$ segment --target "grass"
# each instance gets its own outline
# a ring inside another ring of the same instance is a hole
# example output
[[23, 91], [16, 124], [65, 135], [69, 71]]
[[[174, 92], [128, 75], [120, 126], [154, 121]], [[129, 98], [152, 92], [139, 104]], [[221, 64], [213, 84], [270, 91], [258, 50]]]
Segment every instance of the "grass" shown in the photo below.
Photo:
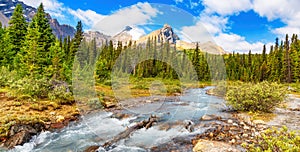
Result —
[[[0, 102], [0, 140], [6, 138], [8, 134], [10, 127], [15, 124], [32, 124], [42, 122], [42, 123], [47, 122], [52, 122], [52, 123], [56, 122], [56, 116], [62, 116], [65, 118], [70, 118], [71, 116], [78, 115], [79, 113], [75, 104], [71, 105], [59, 105], [56, 103], [52, 101], [44, 100], [34, 102], [30, 101], [22, 100], [24, 101], [16, 101], [15, 99], [11, 99], [9, 98], [4, 94], [6, 94], [3, 90], [0, 94], [1, 99]], [[55, 112], [55, 115], [50, 115], [51, 112]]]

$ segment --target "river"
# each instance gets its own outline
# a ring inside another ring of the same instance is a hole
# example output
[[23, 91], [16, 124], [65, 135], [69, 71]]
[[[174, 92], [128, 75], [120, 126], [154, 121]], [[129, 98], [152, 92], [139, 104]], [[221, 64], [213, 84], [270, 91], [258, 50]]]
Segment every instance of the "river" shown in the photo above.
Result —
[[[47, 152], [70, 152], [83, 151], [90, 146], [97, 145], [102, 145], [129, 127], [150, 117], [150, 115], [156, 115], [161, 120], [148, 129], [143, 128], [132, 132], [130, 136], [115, 143], [111, 149], [105, 149], [101, 147], [97, 150], [101, 152], [108, 151], [114, 152], [123, 151], [137, 152], [150, 151], [154, 147], [174, 142], [174, 139], [190, 139], [195, 135], [205, 131], [199, 119], [205, 114], [223, 115], [221, 116], [223, 117], [227, 114], [220, 111], [225, 105], [223, 99], [213, 96], [207, 95], [205, 92], [212, 87], [205, 87], [207, 88], [190, 89], [181, 95], [183, 96], [161, 98], [163, 97], [158, 97], [160, 101], [142, 102], [126, 108], [109, 112], [105, 111], [100, 111], [96, 113], [82, 116], [81, 121], [72, 123], [63, 129], [53, 132], [43, 132], [38, 135], [33, 137], [31, 141], [21, 146], [18, 146], [11, 150], [13, 152], [36, 152], [40, 151]], [[193, 130], [189, 130], [185, 126], [189, 123], [193, 124]], [[191, 151], [190, 146], [187, 146], [186, 151]], [[126, 115], [126, 117], [117, 117], [121, 114]], [[142, 98], [136, 100], [145, 101]]]

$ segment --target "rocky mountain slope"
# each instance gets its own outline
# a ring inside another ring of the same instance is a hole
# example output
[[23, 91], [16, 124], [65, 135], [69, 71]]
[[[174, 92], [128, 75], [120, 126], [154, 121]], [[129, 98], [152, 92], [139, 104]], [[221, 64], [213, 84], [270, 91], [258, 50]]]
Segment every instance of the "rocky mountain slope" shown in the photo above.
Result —
[[[36, 8], [29, 6], [20, 1], [16, 0], [1, 0], [0, 3], [0, 13], [2, 13], [5, 17], [9, 19], [12, 15], [15, 8], [17, 4], [21, 4], [23, 8], [24, 12], [24, 16], [29, 23], [32, 19], [37, 10]], [[48, 14], [47, 18], [49, 19], [50, 25], [53, 30], [53, 34], [57, 36], [56, 37], [60, 38], [60, 37], [64, 38], [68, 36], [74, 37], [72, 36], [75, 34], [75, 30], [72, 26], [63, 24], [62, 25], [55, 19], [54, 19]], [[0, 21], [2, 21], [2, 18], [0, 14]]]
[[7, 27], [8, 25], [9, 19], [4, 15], [0, 12], [0, 21], [2, 25], [2, 26]]
[[[121, 41], [123, 46], [126, 46], [130, 40], [135, 41], [137, 45], [139, 45], [146, 44], [148, 39], [152, 39], [156, 38], [158, 44], [160, 43], [169, 42], [171, 46], [176, 46], [177, 51], [178, 50], [191, 49], [195, 49], [197, 43], [193, 42], [192, 43], [181, 40], [180, 40], [179, 36], [175, 33], [170, 25], [166, 24], [162, 27], [162, 28], [149, 33], [149, 34], [140, 37], [139, 39], [135, 40], [133, 39], [134, 35], [130, 35], [132, 34], [131, 30], [133, 30], [133, 28], [129, 26], [127, 26], [119, 33], [114, 36], [109, 36], [99, 32], [89, 31], [84, 34], [85, 38], [89, 41], [95, 38], [98, 46], [100, 46], [106, 42], [113, 41], [114, 47], [116, 47], [118, 42]], [[206, 52], [214, 54], [226, 54], [226, 53], [223, 48], [214, 43], [210, 41], [209, 42], [199, 43], [198, 44], [199, 48], [204, 52]]]

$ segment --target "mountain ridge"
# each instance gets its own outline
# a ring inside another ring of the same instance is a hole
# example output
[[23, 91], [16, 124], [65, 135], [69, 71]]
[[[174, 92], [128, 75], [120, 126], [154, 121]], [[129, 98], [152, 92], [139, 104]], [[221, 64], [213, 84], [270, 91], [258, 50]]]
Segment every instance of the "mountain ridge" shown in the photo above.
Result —
[[[30, 22], [37, 11], [37, 9], [31, 6], [25, 4], [21, 1], [15, 0], [1, 0], [0, 3], [0, 13], [4, 15], [6, 18], [10, 19], [10, 18], [12, 15], [17, 4], [21, 4], [23, 8], [24, 14], [24, 16], [27, 22]], [[54, 20], [48, 12], [46, 17], [48, 18], [48, 19], [54, 35], [58, 38], [64, 38], [68, 36], [73, 37], [76, 31], [75, 31], [74, 27], [64, 24], [60, 24], [55, 18]], [[0, 21], [3, 22], [2, 19], [2, 18], [0, 14]], [[8, 24], [5, 25], [8, 26]]]
[[120, 32], [113, 36], [109, 36], [97, 31], [91, 31], [85, 32], [84, 37], [85, 37], [87, 41], [89, 41], [95, 38], [96, 40], [96, 44], [99, 46], [106, 44], [111, 40], [113, 43], [114, 47], [117, 47], [118, 42], [122, 42], [123, 47], [124, 46], [128, 45], [129, 41], [135, 42], [138, 45], [146, 44], [148, 39], [152, 39], [156, 38], [156, 42], [159, 43], [164, 43], [168, 41], [171, 46], [175, 46], [177, 50], [191, 49], [195, 49], [197, 43], [199, 47], [203, 52], [207, 52], [213, 54], [227, 54], [227, 52], [221, 47], [214, 43], [210, 41], [202, 43], [195, 42], [190, 43], [182, 40], [180, 40], [179, 36], [174, 32], [172, 27], [170, 25], [166, 24], [161, 28], [153, 31], [146, 35], [142, 36], [138, 39], [137, 40], [133, 40], [133, 35], [130, 35], [130, 31], [134, 29], [133, 27], [127, 26]]

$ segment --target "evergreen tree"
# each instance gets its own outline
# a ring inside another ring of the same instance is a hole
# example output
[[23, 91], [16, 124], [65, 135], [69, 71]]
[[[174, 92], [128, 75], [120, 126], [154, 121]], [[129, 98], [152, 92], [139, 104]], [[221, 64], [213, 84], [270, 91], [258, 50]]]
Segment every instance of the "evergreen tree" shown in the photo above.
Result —
[[23, 13], [23, 9], [21, 5], [22, 4], [17, 4], [17, 5], [9, 22], [9, 26], [7, 30], [7, 40], [8, 46], [7, 51], [5, 55], [7, 59], [7, 64], [12, 65], [13, 61], [15, 64], [19, 62], [20, 61], [16, 60], [15, 59], [16, 54], [20, 52], [24, 44], [25, 37], [27, 30], [27, 26], [28, 26]]
[[24, 46], [24, 51], [18, 53], [19, 69], [22, 70], [26, 70], [22, 73], [27, 74], [36, 74], [36, 76], [40, 76], [37, 74], [44, 75], [48, 75], [50, 74], [44, 73], [47, 68], [52, 64], [52, 60], [50, 54], [50, 48], [53, 44], [54, 46], [55, 38], [53, 34], [52, 35], [52, 30], [49, 23], [48, 19], [46, 18], [46, 14], [43, 7], [42, 3], [38, 8], [37, 12], [33, 18], [31, 23], [29, 25], [25, 39]]

